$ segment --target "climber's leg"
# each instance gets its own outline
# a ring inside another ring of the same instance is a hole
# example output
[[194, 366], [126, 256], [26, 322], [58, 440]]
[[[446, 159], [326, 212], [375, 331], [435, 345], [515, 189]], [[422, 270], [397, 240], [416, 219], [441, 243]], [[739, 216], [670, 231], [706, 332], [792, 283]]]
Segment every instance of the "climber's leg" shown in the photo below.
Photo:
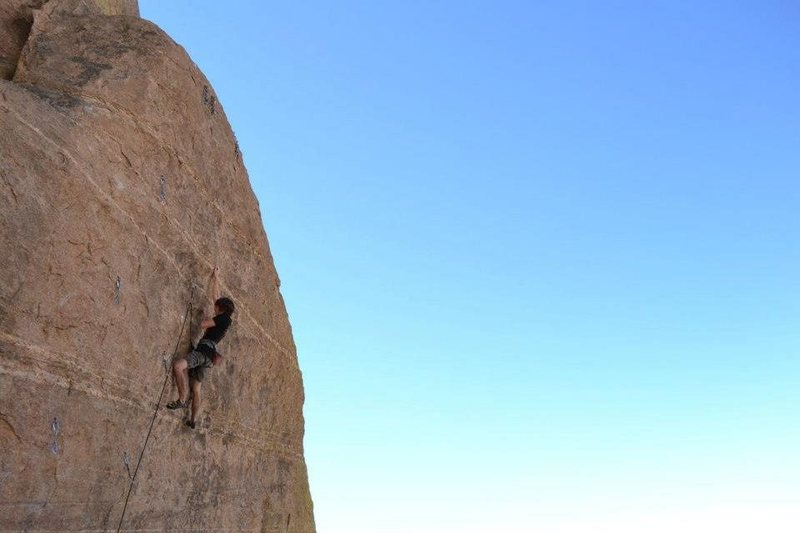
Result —
[[179, 397], [177, 401], [174, 401], [167, 404], [167, 408], [173, 409], [185, 407], [188, 399], [188, 370], [189, 364], [186, 358], [177, 359], [173, 364], [173, 373], [178, 390]]
[[195, 424], [198, 419], [201, 405], [201, 388], [202, 382], [196, 379], [191, 379], [190, 384], [192, 393], [191, 410], [190, 419], [187, 423], [190, 427], [194, 428]]
[[[189, 371], [192, 370], [202, 372], [201, 368], [207, 363], [208, 357], [199, 351], [193, 350], [186, 355], [186, 357], [176, 360], [173, 364], [173, 373], [178, 391], [179, 399], [169, 403], [165, 406], [170, 409], [176, 409], [188, 406], [189, 382]], [[202, 376], [198, 377], [201, 381]]]

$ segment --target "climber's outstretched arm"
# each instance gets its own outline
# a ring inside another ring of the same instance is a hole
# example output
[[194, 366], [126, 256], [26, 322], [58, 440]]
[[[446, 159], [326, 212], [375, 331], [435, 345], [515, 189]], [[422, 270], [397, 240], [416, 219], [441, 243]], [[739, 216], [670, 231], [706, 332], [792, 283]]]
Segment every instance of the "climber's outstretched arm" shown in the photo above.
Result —
[[206, 328], [213, 327], [215, 324], [213, 318], [215, 315], [214, 303], [220, 298], [219, 282], [218, 277], [218, 267], [215, 266], [212, 272], [210, 281], [209, 292], [211, 299], [208, 303], [205, 316], [201, 323], [201, 328]]
[[210, 292], [212, 300], [212, 309], [214, 304], [221, 296], [219, 285], [218, 272], [219, 274], [219, 267], [214, 266], [211, 276], [211, 281]]

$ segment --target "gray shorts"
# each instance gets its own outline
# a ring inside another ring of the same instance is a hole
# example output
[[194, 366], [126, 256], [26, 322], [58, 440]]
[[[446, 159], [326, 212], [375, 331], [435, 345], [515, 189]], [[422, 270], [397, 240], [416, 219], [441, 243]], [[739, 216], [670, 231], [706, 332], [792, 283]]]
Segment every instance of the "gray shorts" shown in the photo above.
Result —
[[187, 354], [185, 358], [188, 365], [188, 373], [190, 378], [199, 382], [203, 381], [205, 370], [212, 367], [213, 365], [211, 357], [198, 350], [194, 350]]

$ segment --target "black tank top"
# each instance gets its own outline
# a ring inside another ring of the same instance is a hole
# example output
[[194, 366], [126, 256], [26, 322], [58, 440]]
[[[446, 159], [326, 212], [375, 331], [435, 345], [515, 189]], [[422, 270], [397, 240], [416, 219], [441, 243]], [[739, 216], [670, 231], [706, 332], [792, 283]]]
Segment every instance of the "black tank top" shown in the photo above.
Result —
[[226, 313], [222, 313], [213, 317], [215, 325], [206, 329], [201, 340], [206, 339], [218, 344], [222, 339], [231, 323], [231, 319], [230, 315]]

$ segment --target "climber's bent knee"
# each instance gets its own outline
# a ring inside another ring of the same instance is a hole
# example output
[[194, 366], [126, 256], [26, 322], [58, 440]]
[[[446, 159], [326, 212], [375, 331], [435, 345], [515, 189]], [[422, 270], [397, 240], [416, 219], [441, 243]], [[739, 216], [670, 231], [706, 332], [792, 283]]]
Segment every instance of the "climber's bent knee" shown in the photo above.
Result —
[[178, 372], [182, 372], [184, 370], [188, 367], [188, 364], [185, 358], [183, 358], [176, 360], [173, 364], [173, 369]]

